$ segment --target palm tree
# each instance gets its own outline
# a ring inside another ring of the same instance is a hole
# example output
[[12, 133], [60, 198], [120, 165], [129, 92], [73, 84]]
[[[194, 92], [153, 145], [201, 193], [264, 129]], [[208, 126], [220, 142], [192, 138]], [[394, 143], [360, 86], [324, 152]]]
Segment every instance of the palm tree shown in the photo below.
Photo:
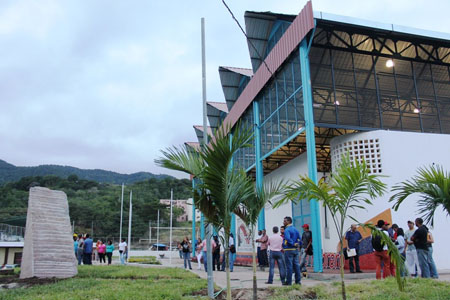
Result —
[[[256, 225], [257, 225], [259, 215], [261, 211], [270, 200], [281, 192], [284, 184], [280, 181], [281, 182], [272, 182], [267, 184], [262, 188], [255, 188], [255, 192], [253, 197], [249, 197], [244, 200], [239, 207], [235, 210], [235, 214], [241, 219], [248, 229], [249, 233], [250, 240], [254, 241]], [[256, 243], [252, 242], [252, 255], [253, 277], [253, 299], [257, 300], [257, 296], [256, 257], [255, 244]]]
[[196, 206], [205, 216], [207, 223], [212, 224], [218, 231], [223, 229], [225, 238], [224, 239], [227, 281], [227, 299], [231, 299], [231, 292], [229, 262], [229, 239], [231, 227], [232, 214], [238, 207], [241, 202], [253, 197], [254, 191], [252, 180], [243, 169], [232, 163], [233, 155], [241, 148], [248, 147], [248, 141], [251, 137], [251, 131], [243, 129], [238, 125], [232, 138], [221, 130], [217, 131], [210, 144], [198, 151], [190, 150], [185, 147], [179, 148], [172, 148], [162, 152], [163, 157], [155, 161], [159, 165], [170, 169], [184, 172], [192, 175], [199, 181], [194, 192], [194, 202]]
[[366, 163], [357, 161], [351, 162], [347, 154], [342, 160], [333, 173], [330, 182], [326, 182], [323, 177], [317, 184], [307, 176], [300, 176], [299, 180], [292, 183], [287, 188], [285, 197], [276, 203], [275, 208], [289, 201], [297, 202], [305, 200], [309, 201], [315, 199], [322, 202], [328, 209], [330, 213], [341, 244], [340, 255], [340, 266], [342, 293], [343, 299], [346, 299], [346, 293], [344, 279], [344, 256], [343, 251], [344, 235], [346, 231], [345, 222], [349, 218], [359, 223], [353, 216], [349, 215], [349, 211], [356, 209], [363, 209], [364, 204], [372, 205], [371, 201], [384, 193], [386, 189], [386, 185], [379, 180], [379, 175], [372, 175], [368, 173]]
[[422, 215], [426, 223], [431, 223], [432, 227], [434, 224], [434, 215], [436, 210], [440, 205], [447, 212], [447, 216], [450, 212], [450, 173], [446, 171], [445, 172], [441, 166], [434, 166], [434, 165], [427, 168], [419, 168], [416, 175], [409, 180], [404, 181], [392, 188], [392, 191], [397, 192], [389, 200], [395, 203], [393, 207], [396, 212], [405, 199], [411, 195], [416, 193], [420, 195], [421, 199], [417, 203], [419, 207], [418, 213]]

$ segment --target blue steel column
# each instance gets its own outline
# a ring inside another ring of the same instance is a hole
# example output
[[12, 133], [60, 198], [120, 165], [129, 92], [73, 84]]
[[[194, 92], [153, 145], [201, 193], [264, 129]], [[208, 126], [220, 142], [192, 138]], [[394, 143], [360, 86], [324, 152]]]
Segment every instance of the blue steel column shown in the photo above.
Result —
[[[192, 246], [193, 244], [192, 251], [192, 255], [195, 256], [196, 240], [196, 209], [195, 205], [194, 200], [193, 198], [192, 205]], [[194, 191], [195, 189], [195, 178], [193, 178], [192, 181], [192, 187]]]
[[[261, 146], [260, 123], [259, 102], [255, 100], [254, 102], [253, 100], [254, 122], [255, 146], [255, 157], [256, 179], [256, 188], [263, 188], [263, 167], [261, 159]], [[258, 220], [258, 230], [265, 229], [265, 209], [263, 208], [260, 213]]]
[[[313, 104], [310, 71], [308, 47], [306, 39], [301, 42], [299, 51], [300, 53], [300, 61], [302, 84], [305, 123], [306, 141], [307, 152], [308, 174], [310, 179], [317, 183], [317, 167], [314, 125]], [[310, 202], [313, 243], [314, 267], [314, 272], [323, 272], [322, 251], [322, 242], [320, 220], [319, 204], [317, 200], [311, 200]]]
[[201, 213], [200, 226], [200, 236], [202, 240], [205, 238], [205, 230], [204, 221], [204, 217], [203, 213]]
[[[236, 217], [234, 213], [232, 213], [231, 226], [231, 232], [233, 235], [236, 241]], [[232, 145], [233, 135], [232, 133], [229, 133], [230, 137], [230, 149]], [[234, 158], [231, 159], [230, 168], [233, 168], [234, 162]]]

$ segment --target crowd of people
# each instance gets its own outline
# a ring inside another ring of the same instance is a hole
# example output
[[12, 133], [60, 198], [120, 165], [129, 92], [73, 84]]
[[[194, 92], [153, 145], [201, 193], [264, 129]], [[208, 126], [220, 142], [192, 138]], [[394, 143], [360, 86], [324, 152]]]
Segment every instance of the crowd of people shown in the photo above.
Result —
[[[410, 220], [407, 223], [408, 229], [406, 232], [396, 224], [391, 225], [383, 220], [379, 220], [376, 227], [393, 241], [404, 260], [406, 269], [411, 277], [435, 278], [439, 277], [433, 257], [433, 247], [434, 239], [431, 233], [421, 218], [417, 218], [414, 222]], [[380, 238], [376, 236], [372, 236], [372, 245], [374, 249], [374, 253], [376, 260], [376, 278], [381, 280], [381, 270], [383, 273], [383, 278], [390, 276], [395, 276], [396, 268], [388, 253], [388, 246], [384, 243], [382, 243]], [[402, 276], [407, 275], [404, 272]]]
[[[74, 234], [73, 236], [75, 257], [78, 261], [78, 265], [84, 264], [85, 265], [92, 265], [92, 260], [98, 260], [100, 264], [105, 263], [107, 258], [107, 264], [110, 265], [112, 261], [112, 255], [115, 248], [113, 243], [110, 239], [105, 245], [102, 240], [98, 240], [94, 247], [93, 239], [92, 239], [89, 234]], [[121, 263], [124, 265], [125, 261], [126, 243], [124, 239], [122, 239], [122, 243], [119, 244], [119, 250], [121, 259]]]

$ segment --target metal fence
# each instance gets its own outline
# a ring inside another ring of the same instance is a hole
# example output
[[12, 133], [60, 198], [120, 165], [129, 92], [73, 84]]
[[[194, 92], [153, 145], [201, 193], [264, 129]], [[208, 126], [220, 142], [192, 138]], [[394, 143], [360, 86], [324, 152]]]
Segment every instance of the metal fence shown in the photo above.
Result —
[[17, 242], [22, 241], [24, 240], [25, 232], [25, 228], [23, 227], [10, 225], [8, 224], [4, 224], [0, 223], [0, 241], [8, 241]]

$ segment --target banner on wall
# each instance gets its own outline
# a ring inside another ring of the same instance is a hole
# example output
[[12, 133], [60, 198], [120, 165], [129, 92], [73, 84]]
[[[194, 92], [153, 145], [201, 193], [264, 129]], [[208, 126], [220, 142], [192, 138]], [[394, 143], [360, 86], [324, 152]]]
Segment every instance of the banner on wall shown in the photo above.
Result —
[[252, 250], [252, 243], [251, 245], [252, 240], [251, 240], [249, 231], [247, 227], [239, 217], [236, 217], [236, 228], [237, 240], [236, 238], [237, 246], [237, 251], [240, 252], [251, 252]]

